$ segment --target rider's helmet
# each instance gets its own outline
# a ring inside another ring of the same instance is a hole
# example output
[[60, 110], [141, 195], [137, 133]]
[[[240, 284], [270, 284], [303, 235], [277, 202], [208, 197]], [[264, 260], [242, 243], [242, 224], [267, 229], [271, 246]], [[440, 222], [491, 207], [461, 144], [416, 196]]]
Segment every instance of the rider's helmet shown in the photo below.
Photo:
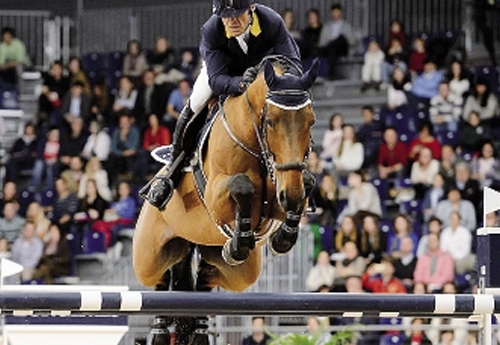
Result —
[[220, 17], [227, 18], [232, 17], [236, 17], [242, 14], [249, 9], [254, 2], [254, 0], [213, 0], [213, 13]]

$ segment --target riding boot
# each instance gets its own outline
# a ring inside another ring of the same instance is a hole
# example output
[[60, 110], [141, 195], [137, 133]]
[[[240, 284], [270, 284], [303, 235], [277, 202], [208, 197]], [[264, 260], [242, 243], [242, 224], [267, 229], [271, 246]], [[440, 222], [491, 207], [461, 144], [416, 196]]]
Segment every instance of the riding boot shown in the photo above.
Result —
[[180, 114], [173, 134], [172, 149], [170, 163], [167, 172], [167, 177], [160, 180], [150, 188], [147, 199], [151, 204], [161, 210], [163, 210], [172, 196], [174, 190], [177, 186], [182, 176], [183, 163], [179, 161], [183, 155], [183, 144], [184, 136], [187, 126], [194, 114], [188, 103], [183, 109]]

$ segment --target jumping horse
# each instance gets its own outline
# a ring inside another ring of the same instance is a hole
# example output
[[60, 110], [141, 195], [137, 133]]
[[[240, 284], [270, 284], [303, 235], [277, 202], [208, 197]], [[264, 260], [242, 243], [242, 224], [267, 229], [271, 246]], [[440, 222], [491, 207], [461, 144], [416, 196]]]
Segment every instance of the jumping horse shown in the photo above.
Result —
[[[264, 59], [257, 77], [242, 95], [228, 97], [201, 136], [200, 143], [191, 161], [191, 169], [185, 172], [183, 178], [165, 209], [161, 210], [145, 202], [139, 215], [133, 241], [133, 263], [136, 276], [143, 285], [168, 290], [208, 291], [216, 287], [231, 291], [243, 291], [255, 282], [260, 275], [262, 262], [262, 247], [267, 243], [271, 251], [278, 255], [287, 253], [297, 241], [299, 221], [307, 205], [307, 197], [314, 184], [314, 179], [305, 169], [305, 160], [310, 149], [311, 131], [315, 118], [309, 91], [318, 73], [318, 61], [305, 73], [289, 59], [281, 56], [272, 56]], [[194, 325], [192, 320], [176, 320], [177, 344], [205, 344], [207, 340], [193, 335], [195, 329], [203, 329], [205, 325]], [[199, 259], [196, 273], [191, 271], [193, 256]], [[159, 324], [168, 322], [157, 317]], [[165, 168], [156, 175], [161, 177]]]

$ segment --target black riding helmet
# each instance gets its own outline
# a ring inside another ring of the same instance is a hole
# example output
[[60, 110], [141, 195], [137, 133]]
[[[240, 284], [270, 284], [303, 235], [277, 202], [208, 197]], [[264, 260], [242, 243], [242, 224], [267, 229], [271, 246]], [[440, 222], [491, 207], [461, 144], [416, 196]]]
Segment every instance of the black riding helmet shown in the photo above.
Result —
[[213, 0], [213, 13], [218, 16], [223, 18], [236, 17], [242, 14], [249, 9], [254, 2], [254, 0]]

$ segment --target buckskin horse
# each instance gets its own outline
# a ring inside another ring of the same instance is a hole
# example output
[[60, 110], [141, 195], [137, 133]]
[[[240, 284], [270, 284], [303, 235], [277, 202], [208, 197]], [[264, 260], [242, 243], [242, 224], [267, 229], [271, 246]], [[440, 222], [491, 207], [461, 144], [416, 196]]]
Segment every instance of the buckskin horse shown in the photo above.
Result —
[[[261, 71], [243, 95], [228, 97], [211, 123], [211, 130], [205, 132], [205, 144], [200, 146], [191, 162], [192, 170], [185, 173], [171, 200], [162, 211], [148, 203], [144, 203], [137, 222], [133, 242], [133, 263], [136, 276], [142, 284], [160, 289], [208, 291], [217, 286], [229, 291], [243, 291], [255, 282], [260, 275], [262, 262], [262, 246], [267, 243], [274, 254], [286, 254], [297, 241], [299, 219], [306, 207], [308, 194], [315, 182], [305, 170], [305, 160], [310, 149], [311, 131], [315, 118], [309, 91], [318, 73], [318, 61], [305, 73], [290, 73], [293, 62], [281, 56], [263, 59]], [[194, 246], [200, 261], [197, 273], [190, 271]]]

